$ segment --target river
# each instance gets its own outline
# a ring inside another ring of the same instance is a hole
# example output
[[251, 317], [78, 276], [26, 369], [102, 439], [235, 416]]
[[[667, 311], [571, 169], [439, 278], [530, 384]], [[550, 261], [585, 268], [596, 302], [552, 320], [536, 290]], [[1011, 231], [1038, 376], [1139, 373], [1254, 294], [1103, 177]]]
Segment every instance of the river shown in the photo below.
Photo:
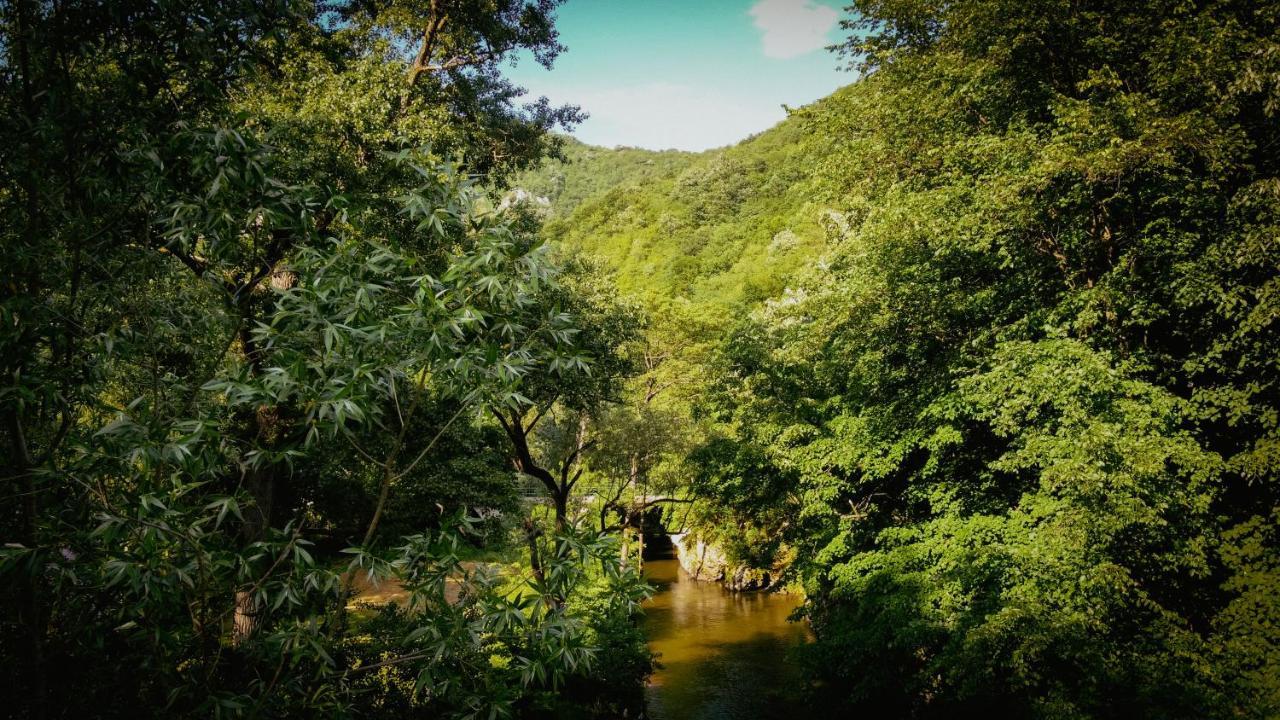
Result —
[[799, 602], [796, 596], [761, 592], [731, 593], [717, 583], [698, 582], [689, 577], [674, 559], [647, 560], [644, 571], [658, 591], [646, 604], [643, 623], [652, 650], [659, 654], [660, 669], [655, 672], [646, 690], [648, 717], [658, 720], [765, 720], [795, 717], [802, 675], [789, 658], [789, 650], [807, 639], [806, 626], [786, 621]]

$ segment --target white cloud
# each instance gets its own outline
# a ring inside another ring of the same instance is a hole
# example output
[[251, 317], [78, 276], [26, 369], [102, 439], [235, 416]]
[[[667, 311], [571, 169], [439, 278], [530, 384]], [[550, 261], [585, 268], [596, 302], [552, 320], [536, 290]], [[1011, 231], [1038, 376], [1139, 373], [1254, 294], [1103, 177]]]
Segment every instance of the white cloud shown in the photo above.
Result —
[[766, 57], [784, 59], [800, 56], [821, 48], [828, 44], [826, 36], [838, 21], [839, 13], [833, 8], [817, 4], [812, 0], [759, 0], [749, 11], [756, 27], [762, 31], [763, 49]]
[[616, 87], [601, 91], [563, 91], [557, 94], [570, 98], [591, 116], [574, 134], [584, 142], [606, 146], [624, 144], [651, 149], [675, 149], [699, 151], [728, 144], [768, 128], [785, 117], [785, 112], [779, 105], [763, 101], [753, 102], [676, 83], [655, 82], [632, 86]]

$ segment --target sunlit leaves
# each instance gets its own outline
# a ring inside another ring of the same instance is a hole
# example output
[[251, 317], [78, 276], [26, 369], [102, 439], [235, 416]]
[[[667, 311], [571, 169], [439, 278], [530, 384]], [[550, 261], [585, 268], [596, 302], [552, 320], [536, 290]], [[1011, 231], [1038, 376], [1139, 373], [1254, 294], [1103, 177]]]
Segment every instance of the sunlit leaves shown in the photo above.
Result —
[[[626, 618], [650, 591], [639, 575], [618, 566], [616, 538], [573, 532], [554, 538], [555, 552], [545, 560], [546, 583], [537, 582], [522, 566], [463, 563], [458, 556], [461, 535], [478, 520], [459, 516], [448, 520], [441, 531], [410, 536], [383, 558], [352, 548], [349, 572], [371, 573], [382, 580], [399, 582], [409, 594], [404, 611], [386, 607], [374, 629], [375, 645], [394, 642], [398, 655], [383, 658], [390, 676], [407, 680], [411, 704], [453, 717], [511, 716], [515, 701], [525, 693], [555, 692], [570, 676], [589, 673], [596, 653], [586, 618], [616, 612]], [[583, 600], [599, 598], [614, 604], [587, 613], [583, 607], [547, 603], [550, 593]], [[353, 680], [366, 682], [362, 666], [355, 667]]]
[[[1274, 687], [1257, 669], [1274, 667], [1275, 638], [1262, 588], [1273, 582], [1274, 538], [1257, 530], [1275, 513], [1276, 487], [1276, 131], [1270, 71], [1275, 47], [1275, 5], [1039, 4], [1034, 11], [1010, 1], [938, 2], [855, 2], [845, 52], [867, 72], [856, 84], [798, 112], [804, 145], [817, 156], [804, 169], [835, 209], [824, 224], [831, 235], [812, 267], [736, 327], [723, 345], [703, 410], [715, 423], [712, 438], [695, 453], [695, 490], [713, 505], [705, 514], [730, 544], [745, 524], [781, 533], [797, 545], [818, 641], [814, 668], [858, 706], [898, 717], [960, 714], [977, 708], [1014, 717], [1274, 715]], [[651, 207], [619, 192], [599, 201], [621, 209], [607, 217], [634, 242], [633, 216], [652, 229], [674, 203]], [[722, 221], [702, 234], [729, 231]]]

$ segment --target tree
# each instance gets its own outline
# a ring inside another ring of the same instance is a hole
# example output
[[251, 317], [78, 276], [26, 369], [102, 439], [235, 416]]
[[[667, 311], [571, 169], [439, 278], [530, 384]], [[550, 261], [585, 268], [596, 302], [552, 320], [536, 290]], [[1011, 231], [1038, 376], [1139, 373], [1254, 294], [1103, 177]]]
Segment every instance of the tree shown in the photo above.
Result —
[[545, 489], [552, 502], [555, 527], [560, 531], [569, 525], [569, 497], [583, 474], [584, 453], [595, 444], [592, 422], [601, 419], [605, 403], [620, 401], [621, 382], [632, 372], [630, 360], [623, 354], [624, 345], [636, 337], [638, 322], [636, 310], [618, 300], [611, 289], [586, 264], [571, 263], [571, 282], [560, 291], [544, 295], [530, 310], [548, 315], [565, 313], [580, 320], [572, 338], [579, 354], [560, 363], [545, 366], [551, 373], [531, 374], [522, 386], [519, 398], [510, 407], [490, 407], [490, 412], [510, 440], [513, 465], [518, 472], [536, 479]]
[[[12, 672], [5, 696], [14, 712], [36, 717], [142, 712], [190, 715], [336, 713], [351, 704], [363, 650], [349, 638], [344, 576], [312, 556], [308, 513], [289, 486], [294, 464], [350, 444], [371, 426], [394, 427], [400, 439], [418, 425], [406, 406], [505, 407], [533, 366], [551, 379], [572, 355], [573, 318], [526, 313], [531, 297], [554, 291], [555, 268], [525, 229], [517, 230], [456, 166], [439, 165], [438, 157], [469, 153], [495, 184], [554, 145], [546, 130], [575, 113], [514, 107], [519, 94], [495, 73], [499, 62], [520, 48], [534, 48], [548, 63], [556, 51], [550, 5], [485, 17], [476, 42], [500, 42], [486, 63], [411, 82], [387, 32], [397, 8], [361, 25], [354, 5], [312, 11], [296, 4], [218, 3], [179, 9], [164, 4], [17, 3], [4, 7], [3, 134], [0, 258], [0, 356], [6, 384], [0, 392], [1, 441], [15, 459], [1, 517], [5, 615], [0, 650]], [[551, 648], [552, 641], [582, 646], [586, 623], [567, 609], [537, 614], [484, 583], [475, 593], [499, 615], [525, 614], [512, 660], [530, 666], [480, 679], [522, 689], [488, 698], [500, 710], [576, 671], [590, 653]], [[381, 489], [420, 466], [433, 447], [430, 438], [383, 449]], [[354, 551], [360, 570], [382, 561], [407, 572], [453, 573], [448, 557], [423, 565], [421, 544], [408, 543], [389, 558]], [[593, 579], [564, 566], [587, 561], [570, 551], [550, 560], [558, 593], [569, 595]], [[399, 640], [406, 647], [446, 626], [456, 614], [415, 613]], [[457, 678], [431, 679], [442, 665], [415, 655], [419, 687], [433, 694]], [[471, 712], [476, 697], [433, 696], [433, 713]], [[450, 4], [458, 38], [479, 11]], [[614, 574], [608, 586], [628, 597], [638, 579]], [[452, 641], [445, 664], [479, 649]], [[448, 523], [427, 545], [456, 542]], [[403, 151], [430, 141], [435, 155]], [[373, 540], [379, 523], [376, 512], [364, 534]], [[591, 554], [589, 537], [574, 547]]]

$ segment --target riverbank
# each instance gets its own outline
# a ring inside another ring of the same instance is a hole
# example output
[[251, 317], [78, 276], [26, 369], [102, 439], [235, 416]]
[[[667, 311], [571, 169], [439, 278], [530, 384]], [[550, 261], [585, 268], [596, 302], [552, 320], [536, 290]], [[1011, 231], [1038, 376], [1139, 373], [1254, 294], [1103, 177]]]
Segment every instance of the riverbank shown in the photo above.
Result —
[[692, 580], [720, 583], [732, 591], [778, 590], [776, 584], [785, 568], [781, 565], [767, 569], [732, 563], [721, 548], [689, 533], [679, 533], [670, 536], [674, 558]]

